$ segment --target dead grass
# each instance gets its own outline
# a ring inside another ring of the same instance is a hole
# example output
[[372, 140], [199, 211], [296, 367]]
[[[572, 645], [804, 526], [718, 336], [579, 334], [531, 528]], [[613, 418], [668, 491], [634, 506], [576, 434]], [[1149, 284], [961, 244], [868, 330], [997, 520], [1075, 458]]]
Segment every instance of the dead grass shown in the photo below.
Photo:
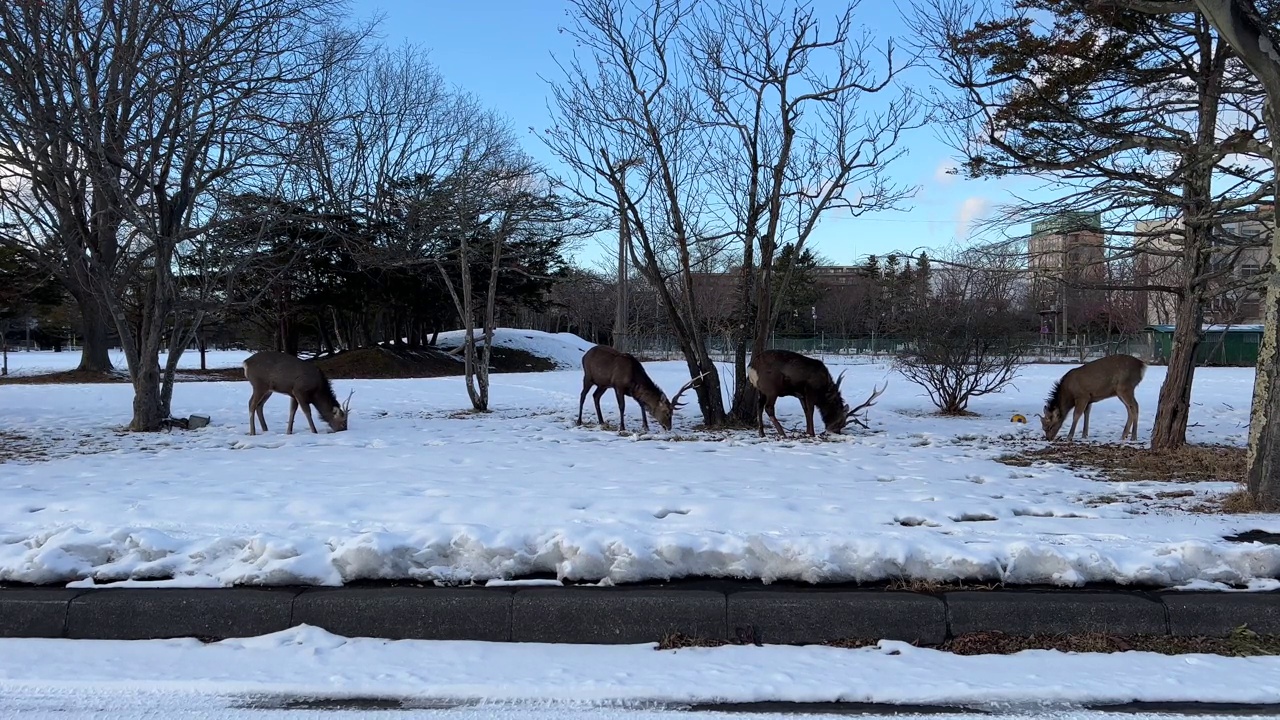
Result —
[[0, 430], [0, 463], [15, 461], [22, 461], [29, 462], [47, 459], [49, 452], [48, 443], [24, 435]]
[[1001, 581], [978, 582], [966, 582], [962, 581], [948, 582], [941, 582], [917, 579], [898, 578], [887, 582], [882, 588], [887, 591], [912, 592], [926, 594], [934, 594], [957, 591], [996, 590], [1006, 587]]
[[1057, 443], [1046, 447], [1025, 450], [997, 458], [998, 462], [1017, 467], [1025, 467], [1042, 462], [1060, 464], [1078, 470], [1096, 471], [1109, 480], [1120, 481], [1197, 482], [1214, 481], [1243, 482], [1246, 475], [1246, 450], [1242, 447], [1219, 445], [1189, 445], [1175, 450], [1155, 451], [1145, 447], [1130, 445], [1079, 443]]
[[[1151, 652], [1165, 655], [1206, 654], [1235, 657], [1272, 656], [1280, 655], [1280, 636], [1262, 636], [1241, 626], [1226, 637], [1123, 636], [1099, 633], [1017, 636], [995, 631], [970, 633], [949, 639], [938, 645], [910, 643], [918, 647], [925, 647], [964, 656], [983, 655], [1006, 655], [1029, 650], [1053, 650], [1076, 653], [1110, 653], [1134, 651]], [[741, 637], [735, 641], [696, 638], [681, 634], [669, 634], [658, 643], [657, 650], [677, 650], [687, 648], [711, 648], [732, 645], [763, 645], [752, 637]], [[878, 641], [864, 638], [847, 638], [820, 643], [828, 647], [853, 649], [877, 646]]]
[[1261, 636], [1244, 628], [1238, 628], [1227, 638], [1154, 636], [1120, 636], [1101, 633], [1092, 633], [1073, 635], [1046, 635], [1019, 637], [997, 632], [980, 632], [959, 636], [943, 643], [938, 649], [959, 655], [1010, 654], [1027, 650], [1053, 650], [1078, 653], [1110, 653], [1132, 651], [1150, 652], [1167, 655], [1199, 653], [1238, 657], [1280, 655], [1280, 636]]
[[1245, 489], [1241, 489], [1207, 500], [1191, 509], [1195, 511], [1207, 514], [1246, 514], [1262, 512], [1253, 496]]

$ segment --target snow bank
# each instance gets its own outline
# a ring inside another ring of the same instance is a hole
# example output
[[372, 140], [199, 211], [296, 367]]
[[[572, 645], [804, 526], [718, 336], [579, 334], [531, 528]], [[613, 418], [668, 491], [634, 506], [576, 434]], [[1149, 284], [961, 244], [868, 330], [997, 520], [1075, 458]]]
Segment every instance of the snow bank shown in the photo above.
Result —
[[[494, 334], [494, 347], [507, 348], [524, 351], [551, 360], [560, 369], [580, 369], [582, 355], [595, 345], [572, 333], [549, 333], [533, 330], [496, 328]], [[465, 331], [457, 330], [439, 333], [437, 345], [446, 348], [458, 347], [463, 341]], [[482, 331], [476, 331], [478, 343], [483, 343]]]
[[1139, 652], [1097, 654], [1026, 651], [1011, 655], [959, 656], [890, 641], [859, 650], [818, 647], [729, 647], [656, 652], [651, 645], [598, 646], [362, 639], [341, 638], [314, 627], [301, 626], [267, 636], [207, 644], [194, 640], [131, 641], [0, 640], [0, 710], [22, 705], [33, 690], [92, 698], [95, 693], [204, 696], [211, 705], [241, 703], [247, 698], [380, 697], [434, 702], [531, 703], [580, 706], [778, 701], [805, 702], [858, 702], [966, 706], [1016, 706], [1025, 710], [1142, 701], [1280, 703], [1280, 657], [1233, 658], [1207, 655], [1168, 656]]
[[[975, 402], [976, 419], [931, 416], [921, 391], [879, 365], [852, 365], [845, 379], [846, 398], [859, 398], [889, 377], [889, 389], [871, 412], [872, 429], [826, 440], [757, 438], [754, 432], [698, 434], [695, 405], [677, 416], [674, 433], [623, 434], [594, 427], [594, 411], [588, 399], [585, 427], [575, 427], [580, 387], [577, 371], [493, 375], [493, 413], [471, 415], [459, 378], [334, 382], [339, 396], [355, 391], [349, 432], [283, 435], [288, 402], [279, 396], [266, 404], [271, 433], [247, 436], [246, 383], [185, 383], [175, 390], [174, 413], [210, 413], [214, 424], [198, 431], [135, 436], [114, 431], [129, 420], [130, 390], [124, 385], [0, 386], [0, 432], [10, 450], [38, 450], [44, 454], [0, 465], [0, 581], [39, 583], [157, 581], [170, 585], [295, 584], [337, 585], [366, 578], [481, 583], [549, 572], [562, 580], [617, 582], [697, 576], [809, 581], [984, 580], [1069, 586], [1092, 582], [1261, 589], [1280, 586], [1280, 546], [1224, 541], [1223, 537], [1251, 528], [1280, 531], [1279, 516], [1209, 516], [1184, 510], [1234, 487], [1224, 482], [1178, 484], [1192, 495], [1159, 499], [1169, 484], [1099, 481], [1058, 466], [1013, 467], [996, 461], [1013, 442], [1034, 448], [1038, 427], [1009, 423], [1012, 413], [1034, 414], [1062, 366], [1028, 366], [1013, 390]], [[1207, 368], [1197, 371], [1191, 433], [1197, 442], [1244, 443], [1253, 372], [1247, 369]], [[1114, 400], [1095, 405], [1090, 422], [1096, 438], [1114, 439], [1124, 424], [1123, 405]], [[1153, 366], [1137, 392], [1147, 433], [1164, 369]], [[652, 363], [651, 375], [669, 393], [688, 377], [682, 363]], [[803, 425], [797, 401], [782, 400], [779, 417], [791, 430]], [[616, 423], [617, 406], [610, 395], [601, 403], [607, 420]], [[630, 402], [628, 427], [639, 428], [638, 408]]]

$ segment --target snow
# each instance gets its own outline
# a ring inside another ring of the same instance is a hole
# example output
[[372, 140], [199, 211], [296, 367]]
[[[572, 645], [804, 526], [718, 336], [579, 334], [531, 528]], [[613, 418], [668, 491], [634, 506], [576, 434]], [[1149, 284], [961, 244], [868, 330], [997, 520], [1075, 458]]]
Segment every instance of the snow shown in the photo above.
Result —
[[[58, 352], [48, 351], [28, 351], [15, 350], [11, 348], [8, 357], [9, 368], [11, 376], [19, 376], [45, 374], [77, 369], [82, 355], [79, 350]], [[208, 369], [220, 369], [238, 367], [251, 353], [247, 351], [235, 350], [211, 350], [206, 353], [206, 364]], [[178, 366], [180, 370], [200, 369], [200, 355], [198, 351], [190, 350], [183, 353]], [[114, 367], [121, 371], [126, 370], [127, 365], [123, 350], [111, 350], [108, 355]], [[162, 366], [166, 361], [168, 353], [161, 353], [160, 362]]]
[[[1195, 515], [1186, 509], [1235, 487], [1228, 482], [1170, 484], [1104, 482], [1060, 466], [1013, 467], [996, 461], [1014, 445], [1040, 446], [1038, 424], [1011, 424], [1014, 412], [1032, 417], [1064, 365], [1024, 367], [1014, 389], [973, 402], [976, 418], [934, 416], [923, 392], [880, 363], [845, 366], [845, 398], [855, 404], [887, 379], [889, 387], [870, 413], [872, 429], [819, 440], [758, 438], [753, 431], [698, 433], [696, 403], [677, 415], [672, 433], [639, 434], [638, 407], [628, 401], [628, 433], [597, 429], [589, 398], [582, 427], [574, 427], [581, 381], [577, 370], [492, 376], [493, 413], [470, 414], [460, 378], [335, 381], [339, 396], [355, 390], [349, 432], [284, 435], [288, 400], [276, 396], [265, 407], [271, 432], [248, 437], [246, 382], [179, 383], [173, 414], [207, 413], [214, 422], [200, 431], [139, 435], [119, 431], [129, 420], [131, 389], [122, 385], [0, 385], [0, 443], [40, 454], [0, 464], [0, 580], [43, 584], [192, 586], [309, 584], [332, 586], [371, 578], [484, 584], [548, 574], [562, 581], [614, 583], [695, 576], [820, 582], [907, 579], [1077, 585], [1100, 581], [1173, 587], [1265, 589], [1280, 587], [1280, 546], [1224, 541], [1246, 529], [1280, 530], [1280, 517]], [[1253, 370], [1208, 368], [1197, 371], [1190, 433], [1195, 442], [1245, 443]], [[580, 345], [571, 337], [519, 331], [500, 338], [570, 359]], [[1113, 399], [1093, 407], [1093, 440], [1115, 441], [1124, 423], [1122, 405]], [[1152, 366], [1139, 390], [1142, 441], [1149, 432], [1164, 369]], [[670, 392], [689, 377], [682, 362], [648, 363], [655, 381]], [[780, 419], [792, 430], [803, 425], [797, 400], [779, 402]], [[617, 406], [610, 393], [602, 403], [607, 421], [616, 423]], [[1150, 499], [1169, 489], [1192, 491], [1188, 497]]]
[[41, 692], [44, 696], [98, 694], [205, 697], [211, 705], [270, 703], [273, 698], [380, 698], [436, 705], [467, 703], [520, 704], [536, 707], [668, 707], [688, 704], [772, 701], [803, 702], [854, 702], [1036, 709], [1145, 701], [1280, 703], [1280, 657], [1237, 658], [1197, 654], [1170, 656], [1141, 652], [1102, 654], [1025, 651], [1011, 655], [960, 656], [892, 641], [857, 650], [821, 647], [749, 646], [659, 651], [651, 645], [601, 646], [363, 639], [340, 637], [307, 625], [268, 635], [206, 644], [193, 639], [146, 641], [85, 641], [42, 639], [0, 639], [0, 705]]
[[[550, 333], [533, 330], [496, 328], [494, 334], [494, 347], [527, 351], [546, 358], [554, 362], [559, 369], [569, 369], [580, 370], [582, 355], [594, 345], [573, 333]], [[465, 333], [462, 329], [440, 333], [437, 339], [437, 345], [443, 348], [455, 348], [462, 344]], [[484, 340], [482, 330], [475, 330], [478, 345], [483, 345]]]

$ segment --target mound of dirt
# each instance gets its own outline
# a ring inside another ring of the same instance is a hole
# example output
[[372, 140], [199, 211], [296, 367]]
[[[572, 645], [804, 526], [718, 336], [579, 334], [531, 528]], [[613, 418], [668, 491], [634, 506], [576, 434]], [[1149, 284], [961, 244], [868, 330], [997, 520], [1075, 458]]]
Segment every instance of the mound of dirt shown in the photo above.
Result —
[[446, 376], [461, 374], [463, 365], [459, 360], [437, 350], [397, 348], [377, 346], [346, 351], [317, 359], [316, 363], [331, 379], [378, 379]]

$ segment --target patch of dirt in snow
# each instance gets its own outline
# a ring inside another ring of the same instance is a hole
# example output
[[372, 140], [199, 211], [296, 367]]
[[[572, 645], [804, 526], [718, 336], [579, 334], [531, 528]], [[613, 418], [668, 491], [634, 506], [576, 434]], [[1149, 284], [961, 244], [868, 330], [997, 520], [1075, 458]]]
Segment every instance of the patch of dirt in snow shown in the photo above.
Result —
[[1063, 465], [1074, 470], [1094, 471], [1106, 479], [1116, 481], [1195, 482], [1222, 481], [1243, 483], [1246, 475], [1247, 456], [1245, 447], [1222, 445], [1190, 445], [1174, 450], [1155, 451], [1142, 446], [1114, 444], [1060, 443], [1022, 451], [997, 458], [1003, 464], [1026, 467], [1042, 463]]

